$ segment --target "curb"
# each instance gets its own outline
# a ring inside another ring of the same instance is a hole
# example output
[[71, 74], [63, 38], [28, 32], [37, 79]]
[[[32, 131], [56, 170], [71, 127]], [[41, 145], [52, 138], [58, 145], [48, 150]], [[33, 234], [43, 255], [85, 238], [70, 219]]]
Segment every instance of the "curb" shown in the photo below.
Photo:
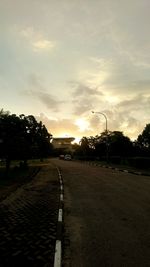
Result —
[[62, 175], [58, 167], [56, 167], [58, 173], [60, 186], [60, 197], [59, 204], [58, 217], [57, 226], [56, 241], [55, 248], [54, 263], [54, 267], [61, 267], [62, 263], [62, 234], [63, 218], [63, 200], [64, 202], [63, 184]]
[[95, 163], [89, 162], [88, 163], [89, 165], [98, 166], [102, 167], [103, 168], [113, 169], [114, 170], [126, 173], [128, 173], [136, 175], [150, 176], [150, 174], [146, 173], [133, 171], [131, 170], [132, 171], [124, 169], [119, 169], [115, 167], [108, 166]]

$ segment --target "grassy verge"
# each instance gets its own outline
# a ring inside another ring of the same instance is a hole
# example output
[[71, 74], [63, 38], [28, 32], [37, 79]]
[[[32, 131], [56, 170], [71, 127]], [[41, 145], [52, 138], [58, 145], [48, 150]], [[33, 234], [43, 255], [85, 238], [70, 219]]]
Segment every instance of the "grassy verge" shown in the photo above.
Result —
[[19, 161], [13, 161], [9, 172], [8, 177], [6, 177], [5, 168], [3, 163], [0, 164], [0, 201], [7, 197], [8, 195], [14, 191], [20, 186], [26, 183], [31, 181], [40, 170], [41, 169], [43, 165], [48, 164], [48, 160], [44, 160], [43, 162], [40, 162], [40, 160], [32, 160], [28, 162], [28, 167], [26, 168], [19, 168]]
[[141, 168], [143, 169], [139, 168], [136, 168], [130, 165], [124, 164], [116, 164], [109, 162], [108, 163], [105, 161], [93, 161], [96, 163], [103, 166], [111, 167], [120, 169], [125, 170], [136, 172], [139, 172], [144, 173], [150, 175], [150, 168], [145, 168], [147, 169]]

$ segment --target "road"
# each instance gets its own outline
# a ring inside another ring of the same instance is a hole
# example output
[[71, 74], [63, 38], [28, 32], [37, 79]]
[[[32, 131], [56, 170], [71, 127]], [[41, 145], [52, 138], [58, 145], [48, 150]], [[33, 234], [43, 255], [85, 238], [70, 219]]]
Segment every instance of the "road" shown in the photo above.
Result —
[[150, 177], [143, 176], [139, 176], [94, 166], [90, 166], [87, 164], [74, 161], [70, 162], [59, 160], [54, 160], [55, 164], [60, 167], [62, 173], [64, 184], [64, 240], [63, 267], [116, 267], [129, 266], [143, 267], [150, 266]]

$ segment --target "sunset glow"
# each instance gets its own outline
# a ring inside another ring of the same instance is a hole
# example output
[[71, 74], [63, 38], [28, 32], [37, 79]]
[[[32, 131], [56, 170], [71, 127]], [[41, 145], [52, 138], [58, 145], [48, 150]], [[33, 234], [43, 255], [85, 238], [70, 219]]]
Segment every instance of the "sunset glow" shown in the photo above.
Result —
[[79, 128], [79, 131], [84, 132], [84, 131], [89, 129], [89, 122], [84, 119], [80, 118], [82, 119], [77, 119], [75, 123]]

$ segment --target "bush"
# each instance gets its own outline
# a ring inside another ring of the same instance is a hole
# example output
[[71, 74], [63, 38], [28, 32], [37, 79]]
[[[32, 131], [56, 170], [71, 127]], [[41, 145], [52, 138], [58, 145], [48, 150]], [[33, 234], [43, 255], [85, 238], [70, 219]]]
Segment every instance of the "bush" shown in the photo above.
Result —
[[114, 156], [109, 158], [109, 162], [113, 163], [114, 164], [120, 164], [121, 162], [121, 157], [117, 156]]
[[150, 158], [148, 157], [135, 157], [131, 158], [128, 158], [128, 161], [129, 165], [130, 165], [136, 168], [146, 169], [150, 168]]

